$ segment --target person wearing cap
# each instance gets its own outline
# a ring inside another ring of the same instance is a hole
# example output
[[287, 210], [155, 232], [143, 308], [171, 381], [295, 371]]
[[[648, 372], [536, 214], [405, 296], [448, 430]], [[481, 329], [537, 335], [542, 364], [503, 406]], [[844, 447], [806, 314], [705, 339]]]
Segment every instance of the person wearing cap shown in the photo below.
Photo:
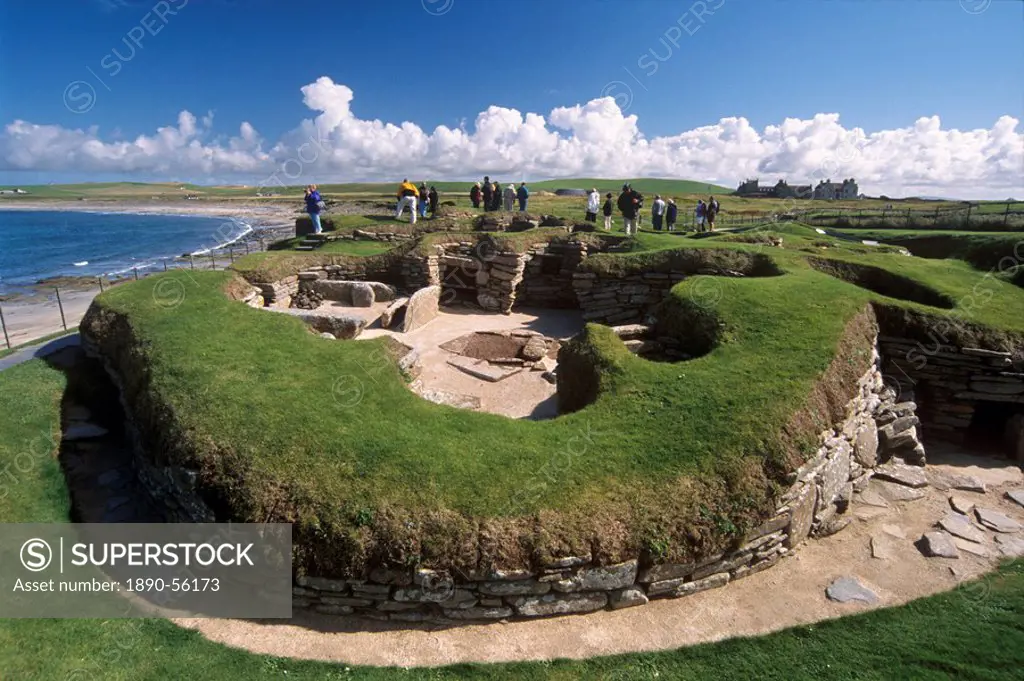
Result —
[[606, 199], [602, 210], [604, 218], [604, 231], [610, 231], [612, 227], [613, 201], [613, 194], [609, 192], [606, 195]]
[[627, 236], [635, 236], [637, 231], [637, 226], [638, 200], [635, 193], [632, 189], [629, 184], [624, 184], [622, 192], [618, 198], [617, 207], [623, 216], [624, 222], [624, 229]]
[[525, 182], [522, 182], [517, 191], [517, 196], [519, 204], [519, 212], [526, 212], [527, 210], [529, 195], [529, 191]]
[[417, 212], [418, 190], [414, 184], [407, 179], [404, 179], [397, 192], [398, 200], [397, 210], [395, 220], [400, 219], [406, 207], [410, 209], [411, 218], [410, 220], [411, 224], [415, 224], [417, 220]]
[[661, 231], [666, 208], [666, 204], [660, 195], [656, 195], [651, 209], [652, 215], [652, 226], [655, 231]]
[[600, 196], [595, 187], [589, 191], [588, 197], [585, 220], [592, 223], [596, 223], [597, 219], [597, 214], [600, 209]]

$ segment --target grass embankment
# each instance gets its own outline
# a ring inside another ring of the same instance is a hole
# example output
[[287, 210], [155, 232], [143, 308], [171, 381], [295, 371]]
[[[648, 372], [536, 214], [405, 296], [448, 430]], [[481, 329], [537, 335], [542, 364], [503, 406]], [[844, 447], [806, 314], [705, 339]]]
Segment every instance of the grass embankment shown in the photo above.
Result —
[[[255, 655], [216, 644], [163, 620], [0, 620], [0, 667], [6, 680], [49, 681], [56, 679], [93, 679], [107, 681], [221, 680], [230, 678], [265, 679], [384, 681], [503, 681], [591, 679], [598, 681], [647, 681], [653, 678], [688, 680], [751, 678], [792, 681], [824, 679], [955, 678], [1006, 681], [1017, 680], [1024, 663], [1024, 566], [1020, 560], [978, 583], [900, 607], [793, 629], [760, 638], [735, 640], [674, 651], [627, 655], [589, 660], [495, 665], [463, 665], [438, 669], [394, 669], [355, 667]], [[50, 438], [59, 433], [59, 401], [65, 378], [38, 360], [0, 373], [0, 469], [12, 472], [15, 482], [6, 475], [0, 496], [0, 522], [66, 522], [68, 517], [68, 496]], [[971, 645], [963, 644], [968, 631]]]
[[942, 230], [862, 230], [847, 228], [838, 231], [848, 235], [904, 247], [916, 256], [931, 259], [955, 259], [964, 260], [980, 270], [1003, 272], [1024, 264], [1024, 232], [974, 232], [970, 233]]
[[[671, 559], [719, 548], [769, 509], [771, 489], [768, 482], [824, 424], [800, 418], [812, 394], [837, 356], [844, 330], [872, 299], [936, 315], [960, 315], [980, 275], [969, 267], [886, 254], [844, 257], [915, 279], [956, 303], [949, 312], [887, 298], [809, 267], [800, 243], [818, 253], [842, 255], [842, 244], [822, 250], [806, 228], [783, 226], [796, 250], [663, 235], [641, 236], [640, 246], [664, 250], [666, 244], [765, 253], [785, 272], [782, 276], [737, 278], [692, 276], [673, 290], [676, 299], [695, 301], [721, 322], [720, 344], [706, 356], [683, 364], [650, 363], [628, 353], [620, 342], [606, 339], [598, 349], [613, 369], [606, 389], [590, 407], [548, 422], [528, 422], [440, 406], [414, 396], [377, 341], [326, 342], [309, 333], [298, 320], [247, 308], [228, 301], [221, 291], [231, 273], [197, 273], [183, 284], [188, 295], [172, 311], [159, 306], [153, 290], [168, 273], [112, 290], [97, 300], [98, 308], [130, 322], [133, 344], [145, 348], [144, 365], [124, 369], [151, 377], [141, 388], [160, 408], [152, 423], [172, 413], [179, 438], [163, 443], [182, 463], [202, 470], [206, 483], [221, 489], [239, 521], [273, 518], [297, 522], [297, 536], [338, 547], [337, 555], [317, 556], [319, 569], [354, 569], [379, 561], [466, 565], [468, 547], [480, 542], [483, 564], [521, 564], [549, 553], [592, 549], [605, 560], [645, 547]], [[1024, 291], [993, 279], [987, 304], [970, 309], [972, 323], [1024, 332]], [[616, 267], [670, 256], [656, 251], [588, 257], [584, 268]], [[841, 359], [861, 371], [867, 366], [865, 347]], [[130, 333], [126, 323], [112, 333]]]

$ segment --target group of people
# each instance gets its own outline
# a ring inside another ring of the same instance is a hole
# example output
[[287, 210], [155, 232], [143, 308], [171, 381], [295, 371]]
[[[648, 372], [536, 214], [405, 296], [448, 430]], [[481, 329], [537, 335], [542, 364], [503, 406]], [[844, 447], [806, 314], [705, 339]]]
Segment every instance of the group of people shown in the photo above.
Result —
[[401, 219], [406, 207], [410, 212], [410, 223], [415, 224], [417, 220], [417, 216], [425, 218], [429, 209], [431, 216], [436, 215], [439, 199], [438, 193], [434, 185], [429, 188], [422, 182], [419, 187], [405, 178], [400, 185], [396, 195], [398, 199], [395, 220]]
[[[630, 185], [625, 184], [615, 204], [624, 219], [624, 229], [627, 236], [636, 236], [644, 197]], [[674, 231], [678, 220], [678, 207], [674, 199], [670, 198], [666, 201], [660, 195], [656, 195], [651, 207], [652, 228], [656, 231]], [[715, 219], [720, 209], [718, 201], [711, 195], [707, 203], [700, 199], [695, 210], [695, 222], [699, 233], [714, 229]], [[588, 196], [586, 219], [595, 223], [597, 208], [600, 198], [596, 189], [592, 189]], [[612, 202], [612, 193], [608, 193], [603, 208], [605, 230], [611, 230], [613, 209]]]
[[[627, 236], [636, 236], [644, 197], [629, 184], [624, 184], [617, 201], [613, 205], [613, 193], [607, 193], [602, 206], [599, 191], [593, 187], [587, 195], [586, 221], [596, 223], [599, 211], [604, 215], [604, 230], [611, 231], [613, 214], [616, 207], [624, 219], [624, 229]], [[512, 183], [503, 190], [498, 182], [485, 177], [482, 184], [476, 182], [470, 192], [470, 199], [474, 208], [482, 208], [487, 211], [513, 211], [518, 200], [518, 211], [527, 212], [529, 191], [524, 181], [517, 189]], [[396, 219], [400, 219], [408, 207], [410, 214], [410, 223], [415, 224], [418, 216], [426, 218], [428, 210], [432, 216], [437, 212], [439, 196], [435, 187], [421, 183], [418, 187], [405, 178], [398, 189]], [[655, 231], [675, 231], [678, 215], [678, 208], [674, 199], [665, 200], [657, 194], [651, 207], [652, 226]], [[694, 213], [697, 232], [713, 231], [716, 217], [720, 210], [719, 202], [712, 196], [707, 201], [699, 200]], [[305, 188], [306, 211], [312, 220], [314, 233], [319, 235], [322, 231], [320, 215], [327, 207], [314, 183]]]
[[712, 195], [706, 204], [703, 200], [699, 200], [695, 211], [695, 215], [698, 232], [713, 231], [716, 217], [720, 209], [718, 202]]
[[502, 210], [510, 212], [515, 210], [515, 205], [518, 200], [518, 211], [527, 212], [529, 193], [526, 183], [522, 182], [517, 190], [514, 184], [509, 184], [503, 191], [499, 182], [490, 180], [489, 176], [485, 176], [482, 184], [476, 182], [470, 192], [470, 199], [474, 208], [482, 208], [486, 211], [497, 211]]

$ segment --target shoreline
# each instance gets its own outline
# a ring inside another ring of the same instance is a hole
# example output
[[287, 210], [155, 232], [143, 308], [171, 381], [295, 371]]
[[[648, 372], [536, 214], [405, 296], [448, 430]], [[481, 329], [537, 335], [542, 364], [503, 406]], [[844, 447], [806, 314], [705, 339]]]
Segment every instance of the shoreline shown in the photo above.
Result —
[[227, 218], [247, 225], [250, 229], [229, 242], [214, 244], [209, 242], [199, 243], [190, 251], [144, 261], [139, 266], [95, 276], [64, 272], [40, 279], [32, 283], [4, 286], [0, 299], [11, 305], [32, 304], [57, 286], [70, 291], [83, 291], [96, 288], [101, 277], [111, 284], [134, 278], [136, 270], [142, 275], [161, 270], [161, 265], [187, 269], [191, 258], [201, 262], [232, 259], [229, 254], [235, 249], [245, 247], [248, 253], [250, 245], [264, 244], [292, 236], [297, 212], [295, 207], [276, 204], [271, 205], [235, 204], [224, 202], [190, 202], [190, 206], [167, 202], [140, 202], [117, 200], [82, 202], [55, 199], [20, 201], [16, 204], [0, 200], [0, 211], [17, 212], [68, 212], [97, 214], [148, 215], [188, 218]]

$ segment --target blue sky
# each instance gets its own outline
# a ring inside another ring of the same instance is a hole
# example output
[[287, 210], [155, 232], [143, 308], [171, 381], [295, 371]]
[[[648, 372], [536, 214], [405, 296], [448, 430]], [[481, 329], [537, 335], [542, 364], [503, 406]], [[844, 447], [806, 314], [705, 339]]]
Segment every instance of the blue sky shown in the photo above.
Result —
[[[270, 146], [315, 113], [305, 106], [299, 89], [325, 75], [355, 92], [350, 111], [358, 120], [411, 121], [429, 134], [438, 124], [454, 128], [465, 122], [471, 134], [475, 117], [492, 105], [541, 114], [611, 95], [625, 115], [637, 115], [639, 132], [648, 138], [675, 135], [741, 116], [755, 129], [834, 112], [845, 130], [860, 128], [868, 134], [911, 127], [919, 117], [939, 115], [942, 130], [990, 129], [1002, 115], [1021, 119], [1024, 104], [1024, 4], [1015, 0], [840, 1], [706, 0], [702, 2], [651, 0], [574, 2], [567, 0], [392, 0], [388, 2], [232, 0], [59, 0], [40, 5], [32, 0], [5, 0], [0, 7], [0, 126], [18, 120], [65, 129], [91, 129], [106, 143], [152, 134], [161, 126], [175, 125], [179, 111], [215, 115], [205, 142], [237, 134], [239, 123], [247, 120]], [[8, 152], [4, 174], [27, 177], [49, 169]]]

